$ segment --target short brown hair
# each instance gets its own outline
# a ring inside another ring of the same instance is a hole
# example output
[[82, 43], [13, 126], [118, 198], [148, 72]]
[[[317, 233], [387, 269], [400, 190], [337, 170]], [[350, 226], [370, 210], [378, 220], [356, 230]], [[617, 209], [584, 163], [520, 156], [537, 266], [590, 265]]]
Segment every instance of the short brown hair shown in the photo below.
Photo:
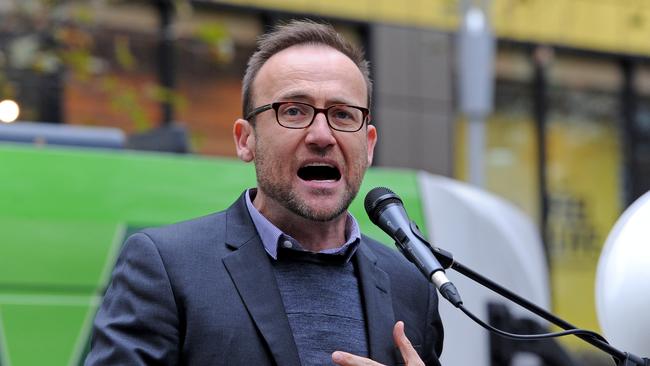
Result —
[[347, 41], [329, 24], [318, 23], [310, 20], [293, 20], [288, 23], [276, 26], [272, 31], [259, 37], [257, 42], [258, 48], [249, 59], [243, 81], [242, 99], [243, 103], [243, 113], [244, 119], [254, 108], [252, 97], [253, 92], [252, 86], [257, 74], [266, 61], [279, 52], [292, 46], [303, 44], [322, 44], [330, 47], [342, 53], [348, 57], [357, 65], [363, 76], [367, 86], [368, 99], [367, 103], [370, 108], [372, 89], [372, 83], [369, 73], [369, 63], [365, 58], [363, 50]]

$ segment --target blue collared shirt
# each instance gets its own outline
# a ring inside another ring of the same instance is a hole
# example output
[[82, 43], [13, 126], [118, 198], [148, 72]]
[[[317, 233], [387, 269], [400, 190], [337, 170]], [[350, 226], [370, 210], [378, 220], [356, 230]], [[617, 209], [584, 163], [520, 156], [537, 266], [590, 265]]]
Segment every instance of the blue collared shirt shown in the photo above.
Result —
[[[278, 256], [278, 246], [281, 245], [285, 248], [299, 251], [308, 252], [299, 242], [290, 236], [284, 233], [259, 212], [252, 203], [251, 196], [255, 196], [256, 190], [250, 188], [245, 196], [247, 208], [266, 251], [272, 258], [277, 260]], [[355, 218], [348, 212], [345, 228], [345, 234], [346, 242], [342, 245], [335, 248], [325, 249], [317, 253], [322, 254], [341, 256], [345, 256], [345, 261], [349, 261], [359, 245], [361, 237], [359, 226]]]

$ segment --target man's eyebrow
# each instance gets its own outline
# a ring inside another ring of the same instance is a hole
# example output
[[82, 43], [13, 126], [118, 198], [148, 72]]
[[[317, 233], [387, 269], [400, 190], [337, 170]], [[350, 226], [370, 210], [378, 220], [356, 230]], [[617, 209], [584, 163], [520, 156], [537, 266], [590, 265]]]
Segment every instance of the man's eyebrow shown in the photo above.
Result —
[[285, 95], [280, 96], [280, 100], [287, 101], [285, 100], [290, 100], [309, 101], [313, 99], [306, 94], [302, 93], [290, 93]]
[[[314, 98], [306, 94], [302, 93], [290, 93], [285, 95], [282, 95], [278, 101], [297, 101], [308, 102], [313, 103]], [[339, 104], [350, 105], [355, 104], [342, 99], [334, 99], [329, 99], [326, 101], [326, 105], [334, 105]]]

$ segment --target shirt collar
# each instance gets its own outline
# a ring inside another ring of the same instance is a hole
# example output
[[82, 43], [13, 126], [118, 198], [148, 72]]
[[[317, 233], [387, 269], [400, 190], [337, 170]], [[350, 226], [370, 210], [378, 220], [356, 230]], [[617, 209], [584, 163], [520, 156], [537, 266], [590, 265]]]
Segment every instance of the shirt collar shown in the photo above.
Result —
[[[252, 201], [257, 193], [257, 189], [249, 189], [245, 197], [247, 208], [265, 249], [268, 254], [274, 259], [278, 259], [278, 247], [282, 244], [282, 250], [294, 250], [303, 252], [307, 252], [297, 240], [284, 233], [259, 212], [253, 204]], [[345, 229], [346, 242], [339, 247], [327, 249], [318, 252], [319, 256], [325, 255], [344, 256], [347, 263], [356, 250], [360, 242], [361, 236], [358, 222], [348, 211]]]

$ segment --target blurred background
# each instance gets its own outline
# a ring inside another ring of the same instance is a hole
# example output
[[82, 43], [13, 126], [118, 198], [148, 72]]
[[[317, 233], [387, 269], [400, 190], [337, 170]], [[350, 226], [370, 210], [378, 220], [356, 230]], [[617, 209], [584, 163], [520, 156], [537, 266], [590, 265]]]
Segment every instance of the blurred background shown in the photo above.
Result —
[[[157, 151], [219, 159], [234, 157], [231, 125], [241, 114], [241, 78], [258, 36], [279, 22], [304, 17], [331, 22], [344, 36], [366, 48], [375, 83], [372, 123], [381, 131], [374, 164], [378, 167], [408, 168], [462, 180], [470, 180], [472, 124], [481, 124], [483, 139], [479, 143], [482, 172], [478, 185], [515, 205], [537, 225], [549, 270], [551, 310], [580, 327], [599, 330], [594, 303], [594, 279], [600, 251], [611, 228], [625, 208], [650, 188], [650, 3], [642, 0], [494, 0], [490, 1], [432, 0], [393, 1], [389, 0], [252, 0], [248, 1], [186, 0], [0, 0], [0, 142], [25, 139], [6, 127], [22, 127], [21, 133], [47, 132], [30, 142], [40, 146], [67, 140], [51, 128], [79, 137], [79, 143], [119, 149]], [[472, 6], [484, 11], [487, 42], [494, 46], [489, 60], [490, 106], [477, 121], [462, 108], [463, 87], [458, 81], [464, 71], [459, 41], [464, 17]], [[608, 364], [598, 350], [568, 338], [561, 343], [586, 365]], [[23, 165], [0, 157], [0, 177], [6, 180]], [[20, 203], [0, 200], [0, 211], [5, 215]], [[9, 363], [0, 341], [0, 362]]]

